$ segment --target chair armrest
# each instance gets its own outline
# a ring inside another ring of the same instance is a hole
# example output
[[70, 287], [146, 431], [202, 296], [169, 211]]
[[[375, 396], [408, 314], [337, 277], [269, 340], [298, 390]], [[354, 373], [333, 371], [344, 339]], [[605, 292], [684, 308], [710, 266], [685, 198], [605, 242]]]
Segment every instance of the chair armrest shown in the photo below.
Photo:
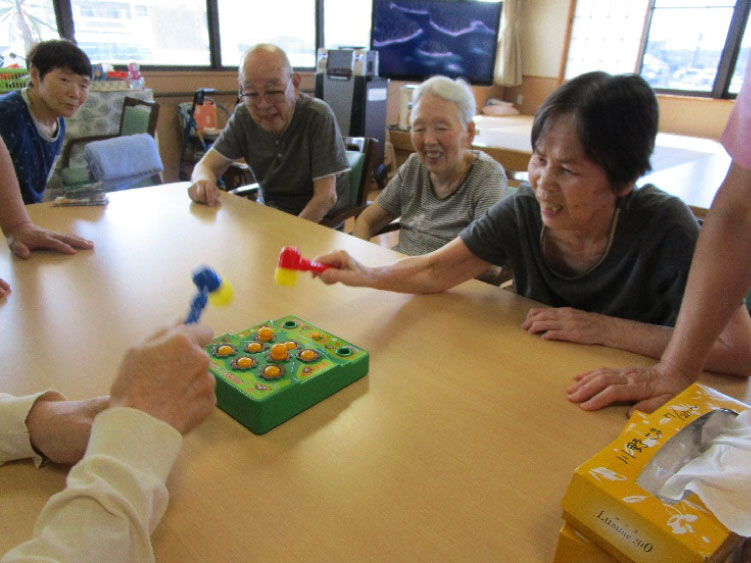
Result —
[[240, 186], [234, 189], [228, 190], [227, 193], [235, 195], [249, 199], [255, 201], [257, 200], [259, 189], [259, 183], [247, 184], [249, 185]]
[[119, 136], [115, 134], [111, 134], [109, 135], [101, 135], [73, 138], [68, 141], [65, 145], [62, 157], [62, 167], [66, 168], [70, 166], [70, 161], [73, 148], [76, 146], [94, 141], [103, 140]]
[[386, 233], [395, 231], [401, 228], [398, 218], [393, 221], [389, 223], [382, 228], [376, 233], [372, 236], [378, 236]]
[[357, 217], [371, 202], [367, 202], [364, 204], [359, 206], [346, 208], [330, 216], [326, 217], [320, 221], [320, 224], [331, 228], [335, 228], [351, 217]]

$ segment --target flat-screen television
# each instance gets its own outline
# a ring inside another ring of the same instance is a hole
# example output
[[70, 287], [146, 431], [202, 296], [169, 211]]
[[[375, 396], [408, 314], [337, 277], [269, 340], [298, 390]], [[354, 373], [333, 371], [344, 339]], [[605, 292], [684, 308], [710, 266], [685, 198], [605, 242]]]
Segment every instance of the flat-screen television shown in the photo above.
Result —
[[379, 76], [398, 80], [421, 81], [439, 73], [453, 78], [460, 77], [472, 84], [492, 84], [502, 2], [491, 2], [472, 0], [373, 0], [372, 11], [371, 49], [379, 52]]

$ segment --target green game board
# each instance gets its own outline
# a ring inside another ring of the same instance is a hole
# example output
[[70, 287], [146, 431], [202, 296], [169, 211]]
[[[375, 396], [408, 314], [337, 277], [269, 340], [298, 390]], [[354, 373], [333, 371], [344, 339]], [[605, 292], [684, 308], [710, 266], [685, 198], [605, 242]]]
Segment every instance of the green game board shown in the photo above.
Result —
[[212, 360], [209, 368], [217, 380], [216, 393], [218, 406], [257, 435], [264, 433], [367, 374], [369, 367], [369, 356], [368, 352], [294, 316], [286, 316], [276, 320], [264, 322], [235, 334], [228, 334], [215, 338], [206, 349]]

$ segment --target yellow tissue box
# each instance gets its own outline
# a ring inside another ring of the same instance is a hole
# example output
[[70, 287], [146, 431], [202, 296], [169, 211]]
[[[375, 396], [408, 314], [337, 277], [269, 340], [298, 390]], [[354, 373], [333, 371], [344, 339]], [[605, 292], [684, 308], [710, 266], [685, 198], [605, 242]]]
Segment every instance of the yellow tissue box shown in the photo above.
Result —
[[[741, 544], [743, 539], [725, 528], [693, 493], [676, 502], [661, 499], [641, 486], [659, 479], [650, 476], [666, 477], [666, 454], [692, 455], [690, 447], [711, 417], [727, 416], [747, 410], [749, 406], [701, 384], [693, 384], [669, 402], [649, 415], [636, 411], [616, 440], [576, 469], [562, 503], [564, 520], [600, 548], [621, 562], [722, 562]], [[680, 437], [666, 446], [667, 442], [685, 428]], [[649, 463], [662, 449], [666, 450], [653, 463]]]
[[560, 531], [553, 560], [553, 563], [616, 563], [616, 560], [582, 535], [570, 525], [568, 523], [564, 523]]

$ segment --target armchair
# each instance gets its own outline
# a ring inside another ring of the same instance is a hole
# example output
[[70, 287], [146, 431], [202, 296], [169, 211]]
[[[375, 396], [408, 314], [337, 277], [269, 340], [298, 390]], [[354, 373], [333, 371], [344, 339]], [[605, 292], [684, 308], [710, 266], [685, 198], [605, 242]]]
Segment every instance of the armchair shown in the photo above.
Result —
[[369, 137], [344, 137], [344, 142], [350, 167], [349, 180], [350, 191], [348, 204], [337, 213], [323, 220], [321, 224], [334, 228], [340, 225], [347, 219], [358, 215], [368, 206], [367, 197], [368, 187], [374, 176], [375, 164], [377, 157], [377, 139]]
[[[62, 156], [62, 176], [64, 192], [73, 189], [83, 184], [90, 183], [94, 180], [91, 175], [88, 167], [80, 166], [70, 166], [75, 151], [82, 151], [87, 144], [93, 141], [98, 141], [144, 133], [148, 133], [151, 137], [155, 137], [159, 108], [159, 104], [155, 102], [142, 100], [126, 96], [123, 101], [123, 106], [118, 133], [109, 135], [97, 135], [74, 138], [67, 141]], [[161, 178], [157, 173], [138, 185], [149, 185], [161, 183]]]

